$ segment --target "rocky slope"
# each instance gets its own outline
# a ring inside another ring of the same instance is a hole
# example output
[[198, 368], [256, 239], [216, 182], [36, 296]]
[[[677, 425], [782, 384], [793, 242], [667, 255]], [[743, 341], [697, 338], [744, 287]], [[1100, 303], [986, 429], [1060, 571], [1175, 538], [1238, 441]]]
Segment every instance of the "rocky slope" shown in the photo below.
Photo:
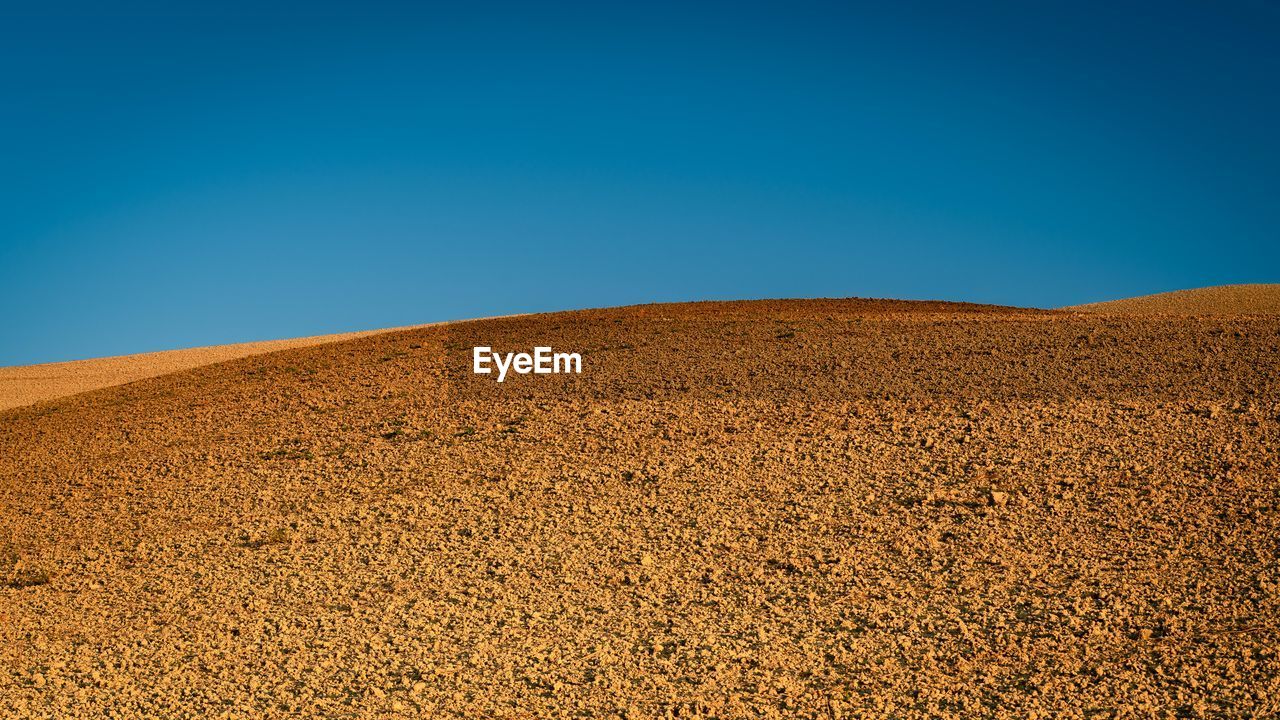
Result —
[[[0, 413], [0, 715], [7, 717], [769, 717], [1028, 718], [1267, 717], [1280, 713], [1280, 495], [1278, 491], [1280, 317], [1136, 318], [943, 304], [849, 300], [661, 305], [501, 319], [425, 328], [251, 357]], [[508, 351], [543, 345], [584, 353], [582, 375], [474, 376], [469, 370], [473, 345]]]

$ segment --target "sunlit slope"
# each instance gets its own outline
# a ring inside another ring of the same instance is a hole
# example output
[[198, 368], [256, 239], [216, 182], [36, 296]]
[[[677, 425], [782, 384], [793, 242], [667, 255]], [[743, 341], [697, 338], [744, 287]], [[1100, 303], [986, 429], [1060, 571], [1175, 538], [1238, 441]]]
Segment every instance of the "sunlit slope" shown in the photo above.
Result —
[[[234, 360], [0, 413], [0, 717], [806, 717], [1103, 717], [1276, 715], [1280, 604], [1274, 549], [1280, 530], [1275, 491], [1280, 393], [1273, 353], [1280, 317], [1125, 317], [887, 301], [801, 301], [647, 306], [489, 320], [409, 330]], [[582, 374], [473, 376], [472, 347], [512, 353], [543, 346], [582, 354]]]
[[388, 330], [369, 331], [269, 341], [242, 343], [26, 366], [0, 367], [0, 410], [27, 405], [97, 389], [118, 385], [210, 364], [252, 355], [351, 339]]
[[1077, 311], [1122, 314], [1160, 314], [1183, 315], [1208, 314], [1224, 315], [1239, 314], [1280, 314], [1280, 284], [1243, 284], [1210, 287], [1169, 292], [1146, 296], [1074, 306], [1064, 309]]

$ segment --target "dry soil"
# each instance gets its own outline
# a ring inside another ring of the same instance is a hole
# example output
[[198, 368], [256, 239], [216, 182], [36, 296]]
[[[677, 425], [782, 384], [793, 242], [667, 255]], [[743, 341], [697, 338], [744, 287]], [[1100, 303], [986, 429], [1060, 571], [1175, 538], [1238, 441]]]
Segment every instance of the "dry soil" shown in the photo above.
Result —
[[1280, 284], [1240, 284], [1183, 290], [1125, 299], [1081, 305], [1065, 309], [1086, 312], [1097, 312], [1119, 314], [1165, 314], [1188, 315], [1223, 314], [1280, 314]]
[[388, 329], [184, 349], [25, 366], [0, 367], [0, 410], [24, 406], [71, 395], [257, 354], [340, 341], [408, 328]]
[[[244, 358], [0, 413], [0, 717], [575, 717], [1032, 718], [1275, 717], [1280, 711], [1280, 459], [1280, 317], [1133, 317], [943, 304], [848, 300], [659, 305], [491, 320], [398, 332]], [[473, 376], [469, 368], [472, 345], [522, 351], [541, 344], [584, 353], [582, 375]]]

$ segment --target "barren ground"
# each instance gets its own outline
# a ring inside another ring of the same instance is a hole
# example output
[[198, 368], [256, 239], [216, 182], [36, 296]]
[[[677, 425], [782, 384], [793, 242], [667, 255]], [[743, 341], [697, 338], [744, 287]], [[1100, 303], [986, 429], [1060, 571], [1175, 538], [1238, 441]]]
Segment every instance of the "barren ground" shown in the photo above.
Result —
[[[0, 413], [0, 717], [584, 717], [1029, 718], [1274, 717], [1280, 714], [1280, 458], [1280, 316], [1136, 317], [881, 301], [799, 301], [649, 306], [491, 320], [417, 329], [245, 358]], [[585, 353], [582, 376], [471, 376], [470, 346], [523, 351], [540, 344]]]
[[1280, 284], [1240, 284], [1182, 290], [1139, 297], [1081, 305], [1065, 309], [1086, 312], [1099, 312], [1115, 314], [1164, 314], [1187, 315], [1222, 314], [1280, 314]]
[[339, 334], [144, 353], [122, 356], [14, 367], [0, 367], [0, 410], [36, 404], [48, 400], [190, 369], [228, 360], [287, 349], [352, 339], [391, 330], [375, 330]]

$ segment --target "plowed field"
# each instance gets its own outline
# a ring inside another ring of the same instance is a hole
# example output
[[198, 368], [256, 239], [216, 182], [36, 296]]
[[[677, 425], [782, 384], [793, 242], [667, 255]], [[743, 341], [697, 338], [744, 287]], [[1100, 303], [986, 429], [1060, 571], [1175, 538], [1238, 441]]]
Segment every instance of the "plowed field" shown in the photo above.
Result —
[[[409, 330], [243, 358], [0, 413], [0, 717], [577, 717], [1032, 718], [1273, 717], [1280, 713], [1280, 316], [1130, 317], [949, 304], [846, 300], [659, 305], [498, 319]], [[582, 375], [472, 375], [471, 346], [508, 352], [547, 346], [583, 354]]]

